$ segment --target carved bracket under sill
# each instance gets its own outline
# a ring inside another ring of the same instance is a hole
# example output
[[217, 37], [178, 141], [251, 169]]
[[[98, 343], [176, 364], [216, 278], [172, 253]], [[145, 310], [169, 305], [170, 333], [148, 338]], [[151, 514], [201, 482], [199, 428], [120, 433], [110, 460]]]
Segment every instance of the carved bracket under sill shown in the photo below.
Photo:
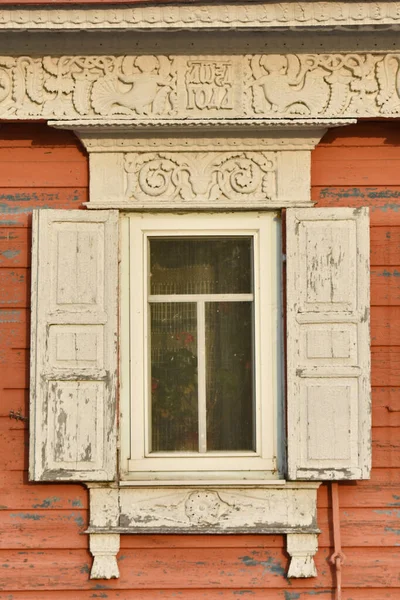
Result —
[[119, 548], [120, 534], [287, 534], [287, 550], [291, 558], [287, 577], [316, 577], [316, 570], [313, 557], [317, 550], [317, 535], [319, 531], [316, 524], [317, 494], [319, 483], [299, 483], [295, 482], [278, 486], [252, 487], [217, 486], [213, 488], [203, 487], [133, 487], [119, 488], [104, 484], [89, 484], [90, 494], [90, 526], [87, 531], [90, 535], [90, 550], [94, 558], [91, 574], [92, 579], [109, 579], [119, 576], [116, 558]]

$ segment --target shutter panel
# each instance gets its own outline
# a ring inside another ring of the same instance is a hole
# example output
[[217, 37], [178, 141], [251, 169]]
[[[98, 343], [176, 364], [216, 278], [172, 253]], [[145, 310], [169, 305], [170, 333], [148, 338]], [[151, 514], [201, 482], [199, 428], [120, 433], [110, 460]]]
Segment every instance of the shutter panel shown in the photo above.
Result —
[[369, 338], [369, 228], [368, 208], [287, 209], [287, 303], [288, 353], [287, 368], [288, 402], [287, 409], [288, 443], [288, 473], [290, 479], [325, 480], [365, 479], [370, 475], [370, 361]]
[[114, 480], [116, 473], [116, 413], [118, 270], [118, 211], [50, 210], [35, 210], [33, 216], [31, 358], [30, 415], [30, 479], [37, 481], [105, 481]]

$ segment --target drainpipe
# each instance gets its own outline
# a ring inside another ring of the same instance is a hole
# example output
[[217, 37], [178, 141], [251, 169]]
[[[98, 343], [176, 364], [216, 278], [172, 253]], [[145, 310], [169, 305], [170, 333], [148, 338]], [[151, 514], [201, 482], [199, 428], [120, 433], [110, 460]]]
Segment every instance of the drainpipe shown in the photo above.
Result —
[[331, 563], [335, 566], [336, 572], [336, 579], [335, 600], [342, 600], [342, 566], [346, 558], [342, 551], [341, 542], [340, 517], [339, 508], [339, 486], [337, 482], [332, 482], [331, 485], [332, 512], [333, 528], [334, 552], [330, 558]]

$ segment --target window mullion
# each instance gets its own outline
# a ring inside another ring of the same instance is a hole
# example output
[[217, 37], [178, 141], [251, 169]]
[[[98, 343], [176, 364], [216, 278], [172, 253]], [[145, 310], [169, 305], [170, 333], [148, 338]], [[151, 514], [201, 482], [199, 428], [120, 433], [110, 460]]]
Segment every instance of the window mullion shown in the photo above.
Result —
[[198, 428], [199, 450], [200, 453], [205, 453], [207, 450], [206, 411], [206, 351], [205, 328], [205, 301], [197, 301], [197, 335], [198, 357]]

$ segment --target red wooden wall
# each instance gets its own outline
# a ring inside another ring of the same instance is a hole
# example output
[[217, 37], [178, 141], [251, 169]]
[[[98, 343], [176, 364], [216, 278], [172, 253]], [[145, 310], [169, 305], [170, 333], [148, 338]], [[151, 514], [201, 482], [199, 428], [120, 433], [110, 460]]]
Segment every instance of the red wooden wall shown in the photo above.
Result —
[[[87, 525], [87, 493], [81, 485], [29, 484], [27, 480], [27, 424], [9, 418], [10, 409], [28, 415], [28, 403], [30, 213], [33, 207], [78, 208], [87, 198], [87, 158], [72, 134], [53, 130], [43, 125], [9, 124], [0, 129], [0, 440], [0, 600], [86, 600], [90, 598], [129, 600], [211, 600], [245, 598], [260, 600], [333, 600], [333, 573], [329, 561], [332, 550], [330, 503], [328, 486], [321, 486], [319, 498], [320, 547], [316, 559], [319, 574], [317, 579], [287, 581], [285, 577], [288, 561], [282, 536], [122, 536], [119, 556], [121, 576], [119, 580], [91, 581], [88, 577], [91, 561], [85, 529]], [[343, 568], [344, 600], [398, 600], [400, 596], [400, 447], [400, 127], [392, 124], [372, 123], [335, 130], [328, 134], [313, 154], [313, 198], [322, 206], [371, 206], [373, 409], [373, 474], [371, 482], [340, 484], [342, 539], [347, 560]]]

